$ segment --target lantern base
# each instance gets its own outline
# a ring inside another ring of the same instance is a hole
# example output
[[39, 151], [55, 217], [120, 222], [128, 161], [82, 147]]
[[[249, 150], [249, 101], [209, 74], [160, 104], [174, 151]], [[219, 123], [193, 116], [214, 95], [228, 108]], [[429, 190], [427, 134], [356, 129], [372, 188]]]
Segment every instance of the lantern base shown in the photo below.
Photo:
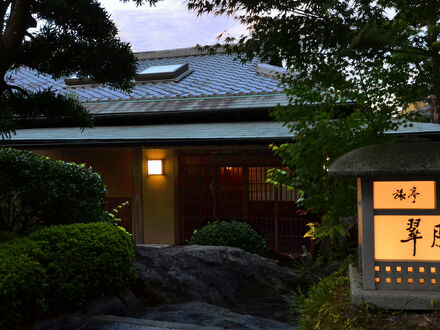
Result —
[[362, 286], [362, 276], [357, 267], [350, 263], [349, 268], [350, 286], [353, 305], [359, 305], [363, 303], [368, 303], [381, 308], [399, 310], [440, 310], [440, 292], [424, 291], [385, 290], [364, 290]]

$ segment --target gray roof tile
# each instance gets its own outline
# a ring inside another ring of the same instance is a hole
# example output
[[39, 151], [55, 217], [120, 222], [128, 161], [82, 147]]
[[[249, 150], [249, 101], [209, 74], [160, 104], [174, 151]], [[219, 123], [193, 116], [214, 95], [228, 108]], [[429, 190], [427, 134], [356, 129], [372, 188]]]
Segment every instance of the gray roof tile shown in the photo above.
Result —
[[[76, 127], [62, 128], [38, 128], [17, 130], [16, 134], [9, 140], [0, 141], [0, 145], [35, 143], [45, 144], [58, 143], [66, 143], [70, 141], [81, 141], [85, 143], [112, 141], [142, 141], [146, 143], [152, 143], [159, 141], [172, 145], [179, 141], [212, 141], [216, 143], [222, 140], [236, 139], [267, 140], [281, 139], [286, 141], [294, 138], [294, 133], [280, 123], [272, 121], [268, 122], [244, 122], [210, 123], [170, 124], [129, 126], [103, 126], [82, 130]], [[428, 123], [413, 123], [413, 127], [401, 127], [396, 131], [388, 131], [387, 134], [440, 133], [440, 125]], [[116, 103], [107, 103], [111, 106]]]
[[26, 141], [30, 141], [33, 143], [40, 143], [49, 144], [52, 142], [67, 142], [72, 140], [89, 142], [94, 141], [103, 141], [116, 140], [121, 141], [140, 140], [145, 142], [164, 141], [169, 141], [170, 144], [174, 144], [178, 140], [203, 140], [207, 141], [212, 140], [245, 139], [291, 139], [293, 135], [286, 127], [277, 122], [234, 122], [232, 123], [206, 123], [184, 124], [145, 125], [141, 126], [114, 126], [96, 127], [82, 131], [78, 128], [73, 127], [69, 128], [45, 128], [25, 129], [17, 130], [16, 135], [13, 135], [10, 140], [0, 142], [0, 145], [11, 144], [15, 144]]
[[282, 93], [282, 89], [278, 85], [278, 81], [274, 78], [257, 72], [257, 59], [244, 65], [235, 61], [232, 57], [222, 53], [210, 55], [203, 55], [176, 57], [150, 58], [139, 61], [138, 72], [151, 66], [173, 64], [188, 63], [193, 72], [178, 82], [171, 81], [167, 82], [150, 82], [136, 83], [131, 93], [126, 93], [112, 89], [106, 86], [98, 85], [66, 86], [63, 80], [54, 80], [45, 75], [38, 75], [35, 71], [25, 68], [11, 72], [12, 79], [26, 88], [35, 91], [50, 86], [57, 92], [75, 94], [81, 102], [90, 102], [120, 100], [145, 99], [145, 100], [161, 98], [165, 99], [186, 97], [230, 95]]

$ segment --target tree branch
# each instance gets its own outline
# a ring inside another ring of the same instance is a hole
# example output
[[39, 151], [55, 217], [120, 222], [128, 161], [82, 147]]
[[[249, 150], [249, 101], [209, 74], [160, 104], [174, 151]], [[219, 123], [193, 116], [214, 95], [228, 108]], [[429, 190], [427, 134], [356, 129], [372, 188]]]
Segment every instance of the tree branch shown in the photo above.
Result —
[[29, 94], [24, 88], [14, 85], [6, 84], [5, 88], [10, 92], [12, 93], [12, 90], [16, 90], [26, 95], [27, 96], [29, 96]]
[[8, 9], [11, 4], [12, 0], [5, 0], [0, 3], [0, 34], [2, 34], [5, 27], [6, 14]]

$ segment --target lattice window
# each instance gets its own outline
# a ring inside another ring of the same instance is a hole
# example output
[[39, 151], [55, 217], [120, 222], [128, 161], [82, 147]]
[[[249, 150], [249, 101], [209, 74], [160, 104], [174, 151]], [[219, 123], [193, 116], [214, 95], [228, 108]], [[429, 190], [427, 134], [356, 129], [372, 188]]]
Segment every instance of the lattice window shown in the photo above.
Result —
[[267, 177], [267, 171], [273, 167], [249, 167], [249, 200], [252, 201], [297, 201], [297, 196], [296, 191], [283, 186], [278, 187], [270, 183], [266, 183]]

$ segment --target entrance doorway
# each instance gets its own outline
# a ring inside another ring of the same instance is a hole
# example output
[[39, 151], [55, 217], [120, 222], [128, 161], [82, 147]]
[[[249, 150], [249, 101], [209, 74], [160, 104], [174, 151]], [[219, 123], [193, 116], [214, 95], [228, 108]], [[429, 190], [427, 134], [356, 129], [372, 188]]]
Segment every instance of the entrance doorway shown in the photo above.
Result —
[[179, 173], [181, 238], [184, 241], [188, 240], [196, 229], [203, 227], [207, 222], [215, 220], [243, 220], [250, 224], [255, 230], [265, 237], [269, 249], [282, 253], [301, 254], [303, 245], [310, 249], [310, 241], [303, 237], [307, 230], [306, 225], [311, 219], [300, 214], [295, 202], [297, 198], [295, 191], [282, 187], [278, 187], [266, 182], [267, 176], [267, 170], [280, 165], [273, 156], [260, 158], [254, 155], [250, 156], [242, 153], [226, 156], [182, 156], [180, 160]]

